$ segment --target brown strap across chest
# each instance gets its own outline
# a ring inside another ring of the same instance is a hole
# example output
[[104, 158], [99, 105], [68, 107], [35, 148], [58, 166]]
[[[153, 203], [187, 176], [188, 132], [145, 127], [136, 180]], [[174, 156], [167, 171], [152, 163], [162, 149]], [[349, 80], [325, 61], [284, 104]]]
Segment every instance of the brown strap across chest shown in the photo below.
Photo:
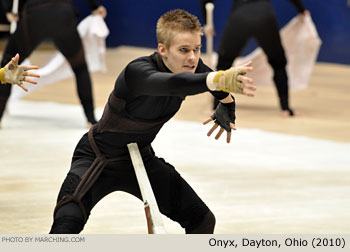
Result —
[[160, 128], [169, 118], [163, 118], [165, 119], [153, 122], [147, 122], [137, 121], [129, 116], [125, 110], [125, 100], [115, 96], [113, 93], [111, 93], [108, 102], [105, 107], [103, 114], [98, 124], [98, 132], [107, 132], [130, 133], [147, 133], [153, 130]]

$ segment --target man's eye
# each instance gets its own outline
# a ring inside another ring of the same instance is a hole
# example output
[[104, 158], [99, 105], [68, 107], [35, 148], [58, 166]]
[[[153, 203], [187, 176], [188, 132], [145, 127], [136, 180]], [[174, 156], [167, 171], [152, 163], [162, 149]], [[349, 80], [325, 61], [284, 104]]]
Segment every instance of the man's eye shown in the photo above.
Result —
[[188, 49], [186, 48], [180, 48], [179, 50], [180, 52], [187, 53], [188, 51]]
[[200, 51], [200, 47], [196, 47], [195, 49], [194, 47], [194, 52], [196, 52]]

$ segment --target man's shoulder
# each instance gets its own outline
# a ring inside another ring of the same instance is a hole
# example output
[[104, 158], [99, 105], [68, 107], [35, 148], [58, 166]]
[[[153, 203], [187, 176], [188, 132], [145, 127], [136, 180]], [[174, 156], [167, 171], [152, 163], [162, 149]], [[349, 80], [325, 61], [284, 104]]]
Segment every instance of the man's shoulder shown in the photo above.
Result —
[[135, 59], [131, 61], [128, 65], [132, 64], [143, 63], [154, 63], [153, 55], [148, 55], [150, 56], [142, 56]]
[[126, 67], [127, 71], [142, 71], [148, 69], [157, 69], [156, 63], [152, 54], [148, 56], [142, 56], [131, 61]]

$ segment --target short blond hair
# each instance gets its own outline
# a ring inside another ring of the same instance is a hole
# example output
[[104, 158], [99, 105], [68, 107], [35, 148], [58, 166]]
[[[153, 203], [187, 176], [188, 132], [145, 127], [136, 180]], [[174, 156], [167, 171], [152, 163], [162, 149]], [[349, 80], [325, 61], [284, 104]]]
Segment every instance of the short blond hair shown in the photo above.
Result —
[[167, 12], [161, 16], [158, 20], [156, 30], [156, 34], [158, 43], [162, 43], [169, 49], [172, 39], [176, 32], [189, 32], [194, 33], [199, 32], [202, 36], [203, 34], [202, 28], [199, 21], [197, 17], [184, 10], [180, 9], [176, 9]]

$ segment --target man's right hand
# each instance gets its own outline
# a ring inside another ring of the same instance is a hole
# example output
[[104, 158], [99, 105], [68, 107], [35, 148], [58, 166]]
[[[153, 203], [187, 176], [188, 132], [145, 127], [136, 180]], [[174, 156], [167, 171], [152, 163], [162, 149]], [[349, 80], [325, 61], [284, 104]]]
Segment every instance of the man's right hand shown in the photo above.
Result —
[[240, 66], [232, 67], [224, 71], [212, 72], [208, 74], [207, 79], [207, 84], [208, 88], [212, 91], [225, 91], [223, 92], [242, 94], [248, 96], [254, 96], [254, 94], [246, 91], [248, 90], [255, 91], [256, 87], [252, 85], [253, 81], [251, 78], [244, 76], [247, 72], [251, 72], [253, 69], [251, 60], [247, 63]]
[[28, 91], [28, 90], [23, 84], [23, 82], [27, 82], [33, 84], [37, 84], [35, 81], [30, 78], [27, 76], [39, 78], [40, 77], [39, 75], [34, 73], [28, 72], [28, 70], [38, 69], [38, 67], [36, 66], [24, 66], [18, 65], [19, 58], [19, 54], [17, 53], [15, 57], [13, 57], [9, 63], [3, 68], [4, 76], [4, 81], [8, 83], [17, 85], [21, 87], [24, 91]]
[[215, 36], [215, 31], [214, 27], [209, 25], [205, 25], [204, 28], [204, 32], [206, 36]]
[[96, 14], [101, 16], [103, 16], [101, 17], [105, 19], [107, 15], [107, 11], [105, 7], [101, 5], [91, 13], [95, 14], [94, 15]]
[[19, 17], [18, 14], [15, 14], [11, 12], [7, 12], [6, 15], [7, 20], [11, 23], [14, 22], [18, 22]]

